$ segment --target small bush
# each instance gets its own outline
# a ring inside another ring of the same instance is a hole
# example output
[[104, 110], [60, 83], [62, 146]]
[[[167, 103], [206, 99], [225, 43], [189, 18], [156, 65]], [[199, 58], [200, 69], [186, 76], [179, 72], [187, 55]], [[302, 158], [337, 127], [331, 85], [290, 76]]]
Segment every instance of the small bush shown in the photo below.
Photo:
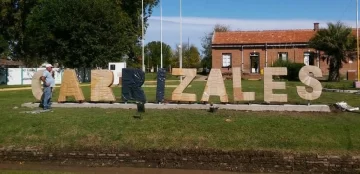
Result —
[[222, 75], [225, 80], [229, 80], [232, 79], [232, 72], [223, 72]]
[[287, 75], [288, 76], [283, 76], [284, 79], [291, 81], [299, 81], [298, 72], [299, 74], [300, 69], [304, 66], [306, 66], [302, 63], [296, 63], [288, 61], [284, 61], [280, 59], [279, 59], [271, 66], [274, 67], [286, 67], [288, 72]]

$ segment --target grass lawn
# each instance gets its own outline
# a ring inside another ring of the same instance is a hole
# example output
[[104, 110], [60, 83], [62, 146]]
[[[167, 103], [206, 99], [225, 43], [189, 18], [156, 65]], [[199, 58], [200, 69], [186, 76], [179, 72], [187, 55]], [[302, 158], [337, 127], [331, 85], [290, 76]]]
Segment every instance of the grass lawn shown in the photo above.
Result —
[[[220, 110], [214, 114], [203, 110], [152, 110], [146, 109], [142, 120], [131, 118], [135, 114], [135, 110], [107, 109], [92, 108], [88, 109], [76, 109], [54, 108], [52, 112], [37, 114], [25, 114], [20, 112], [30, 110], [29, 108], [14, 108], [15, 106], [19, 107], [22, 103], [35, 101], [30, 90], [13, 91], [0, 92], [0, 105], [2, 109], [0, 116], [0, 146], [33, 147], [46, 150], [65, 149], [75, 150], [80, 149], [94, 150], [101, 149], [105, 150], [126, 148], [139, 149], [165, 149], [169, 148], [178, 149], [206, 149], [239, 150], [247, 149], [329, 153], [342, 153], [360, 154], [360, 114], [343, 112], [323, 113], [271, 112], [248, 112]], [[350, 94], [332, 93], [324, 92], [319, 99], [311, 102], [315, 104], [332, 104], [338, 101], [345, 101], [354, 106], [360, 106], [360, 95]], [[263, 81], [242, 81], [243, 91], [256, 92], [256, 103], [263, 103]], [[307, 103], [296, 94], [296, 85], [303, 85], [298, 82], [287, 82], [287, 90], [276, 90], [276, 93], [286, 93], [290, 103], [306, 104]], [[185, 90], [190, 93], [196, 93], [199, 101], [204, 88], [205, 82], [192, 82], [190, 87]], [[148, 101], [155, 101], [155, 88], [144, 88]], [[226, 81], [226, 86], [230, 101], [232, 100], [232, 81]], [[89, 100], [90, 92], [89, 86], [82, 87], [85, 97]], [[121, 91], [119, 86], [112, 89], [120, 102]], [[175, 88], [166, 88], [166, 98], [170, 99], [171, 93]], [[60, 88], [56, 88], [54, 100], [56, 100]], [[218, 101], [217, 97], [212, 97], [211, 100]]]

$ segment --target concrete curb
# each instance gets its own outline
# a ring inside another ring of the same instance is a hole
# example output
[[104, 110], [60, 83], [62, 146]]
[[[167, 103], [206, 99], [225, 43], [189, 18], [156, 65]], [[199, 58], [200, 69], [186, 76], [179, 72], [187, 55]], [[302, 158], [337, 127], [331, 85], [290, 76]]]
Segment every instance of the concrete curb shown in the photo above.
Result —
[[[213, 106], [219, 109], [229, 110], [250, 111], [282, 111], [303, 112], [331, 112], [329, 105], [291, 105], [272, 105], [250, 104], [251, 105], [243, 104], [219, 104]], [[101, 108], [108, 109], [106, 108], [128, 109], [137, 109], [137, 104], [112, 103], [114, 104], [104, 103], [84, 103], [53, 103], [52, 106], [54, 108]], [[207, 110], [210, 108], [210, 104], [162, 104], [146, 103], [145, 106], [146, 109], [186, 109]], [[39, 106], [39, 103], [25, 103], [21, 105], [24, 107], [35, 108]]]
[[360, 90], [350, 90], [336, 89], [323, 88], [323, 91], [326, 92], [330, 92], [345, 93], [356, 94], [360, 94]]

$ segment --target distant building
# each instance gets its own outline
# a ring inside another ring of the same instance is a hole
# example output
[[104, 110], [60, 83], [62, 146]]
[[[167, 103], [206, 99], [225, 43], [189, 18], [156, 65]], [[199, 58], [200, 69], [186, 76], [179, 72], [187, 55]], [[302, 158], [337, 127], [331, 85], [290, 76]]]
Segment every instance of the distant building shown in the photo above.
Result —
[[[309, 48], [308, 43], [309, 41], [319, 29], [319, 23], [314, 23], [314, 29], [284, 30], [245, 31], [214, 32], [212, 43], [212, 68], [220, 68], [224, 73], [231, 72], [231, 67], [241, 67], [243, 71], [243, 76], [261, 77], [260, 72], [265, 67], [270, 67], [277, 59], [288, 60], [298, 63], [303, 63], [307, 65], [313, 65], [319, 67], [322, 71], [323, 75], [328, 75], [328, 64], [320, 58], [319, 51]], [[357, 67], [357, 61], [344, 64], [344, 65], [340, 72], [343, 76], [349, 71], [356, 71]], [[356, 37], [356, 31], [354, 28], [353, 33]]]
[[24, 67], [24, 64], [20, 61], [16, 61], [5, 59], [0, 59], [0, 68], [19, 68]]

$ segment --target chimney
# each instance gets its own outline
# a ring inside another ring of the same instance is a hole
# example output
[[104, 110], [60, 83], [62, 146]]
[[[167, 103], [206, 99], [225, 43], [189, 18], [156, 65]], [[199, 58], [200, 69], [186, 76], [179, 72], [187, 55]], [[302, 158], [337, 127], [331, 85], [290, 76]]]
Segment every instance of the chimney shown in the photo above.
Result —
[[318, 31], [319, 29], [319, 23], [314, 23], [314, 31]]

